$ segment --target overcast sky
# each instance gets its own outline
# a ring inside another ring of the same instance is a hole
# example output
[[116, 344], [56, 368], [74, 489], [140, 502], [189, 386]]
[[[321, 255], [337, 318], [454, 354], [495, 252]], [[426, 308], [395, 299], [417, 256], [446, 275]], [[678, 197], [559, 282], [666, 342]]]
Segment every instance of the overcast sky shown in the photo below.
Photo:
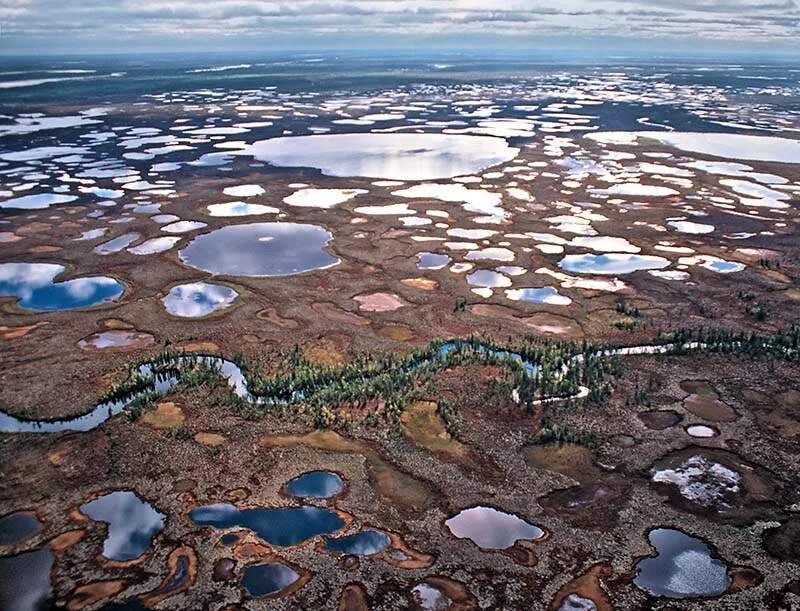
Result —
[[0, 0], [0, 52], [63, 51], [129, 51], [171, 49], [217, 50], [232, 49], [402, 47], [589, 47], [593, 45], [694, 51], [711, 50], [800, 52], [800, 0], [549, 0], [285, 0], [280, 2], [245, 0]]

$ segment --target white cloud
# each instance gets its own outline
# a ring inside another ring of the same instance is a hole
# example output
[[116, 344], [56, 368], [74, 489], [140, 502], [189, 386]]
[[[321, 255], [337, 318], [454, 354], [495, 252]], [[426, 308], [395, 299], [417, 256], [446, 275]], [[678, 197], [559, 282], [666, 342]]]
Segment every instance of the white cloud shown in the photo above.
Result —
[[800, 38], [800, 12], [797, 0], [562, 0], [558, 3], [530, 0], [303, 0], [281, 1], [235, 0], [157, 2], [152, 0], [0, 0], [0, 19], [3, 25], [4, 52], [19, 41], [43, 39], [79, 46], [81, 41], [114, 41], [118, 44], [128, 44], [139, 39], [171, 41], [195, 40], [203, 36], [209, 40], [260, 39], [267, 45], [270, 39], [293, 39], [298, 47], [307, 39], [329, 38], [340, 45], [348, 36], [375, 37], [413, 38], [423, 36], [455, 37], [473, 34], [511, 40], [535, 36], [607, 36], [646, 39], [663, 37], [690, 40], [717, 39], [757, 43], [792, 42]]

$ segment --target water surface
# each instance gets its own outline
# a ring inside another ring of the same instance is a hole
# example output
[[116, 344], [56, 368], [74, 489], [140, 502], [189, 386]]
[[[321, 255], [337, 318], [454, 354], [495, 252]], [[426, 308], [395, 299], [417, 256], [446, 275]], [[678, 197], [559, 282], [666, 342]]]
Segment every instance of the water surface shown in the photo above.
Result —
[[567, 255], [559, 263], [559, 267], [573, 273], [608, 275], [626, 274], [644, 270], [658, 270], [669, 266], [670, 262], [666, 258], [650, 255], [645, 255], [614, 253], [597, 255], [593, 254]]
[[217, 275], [256, 277], [288, 276], [331, 267], [339, 263], [339, 259], [328, 253], [325, 248], [333, 238], [331, 233], [319, 226], [295, 223], [271, 222], [227, 226], [197, 237], [179, 253], [181, 260], [189, 266]]
[[157, 511], [149, 504], [143, 501], [132, 491], [115, 491], [115, 492], [99, 497], [81, 506], [80, 511], [92, 520], [108, 523], [108, 535], [103, 545], [103, 556], [116, 561], [127, 561], [137, 559], [148, 550], [155, 535], [163, 529], [165, 516]]
[[53, 594], [50, 576], [54, 561], [53, 554], [48, 546], [36, 550], [22, 553], [14, 556], [0, 557], [0, 609], [11, 611], [46, 611], [53, 608], [52, 603]]
[[479, 506], [463, 510], [445, 522], [446, 526], [456, 538], [468, 538], [479, 547], [483, 549], [506, 549], [513, 546], [518, 540], [536, 540], [541, 538], [546, 534], [541, 528], [528, 522], [517, 516], [491, 507]]
[[216, 504], [195, 508], [189, 512], [189, 518], [197, 525], [218, 528], [242, 527], [251, 530], [261, 538], [272, 545], [284, 547], [297, 545], [319, 535], [335, 532], [344, 526], [344, 520], [334, 511], [310, 506], [302, 507], [239, 509], [229, 504]]
[[726, 591], [731, 581], [724, 563], [711, 555], [709, 548], [702, 540], [673, 529], [660, 528], [652, 530], [649, 534], [650, 543], [656, 549], [657, 555], [643, 559], [636, 566], [635, 585], [653, 595], [671, 598], [685, 598], [718, 596]]
[[541, 287], [537, 288], [531, 288], [509, 289], [505, 291], [507, 298], [513, 301], [521, 301], [539, 304], [558, 305], [568, 305], [572, 303], [572, 299], [561, 294], [553, 287]]
[[230, 306], [239, 295], [233, 288], [222, 285], [204, 282], [196, 282], [173, 286], [162, 300], [165, 309], [172, 315], [184, 318], [197, 318], [206, 316]]
[[389, 536], [382, 532], [375, 530], [365, 530], [355, 534], [334, 538], [326, 537], [325, 542], [325, 549], [330, 551], [363, 556], [372, 555], [384, 551], [391, 543]]
[[245, 570], [241, 582], [242, 586], [251, 597], [263, 597], [277, 594], [295, 583], [301, 576], [289, 566], [275, 562], [248, 566]]
[[342, 479], [338, 474], [328, 471], [311, 471], [298, 476], [289, 481], [285, 487], [285, 492], [291, 496], [311, 498], [329, 498], [340, 494], [344, 489], [344, 483]]
[[48, 312], [91, 307], [103, 303], [115, 301], [124, 293], [124, 286], [117, 280], [105, 276], [77, 278], [55, 283], [55, 278], [65, 271], [65, 267], [57, 264], [39, 263], [0, 263], [0, 297], [17, 297], [18, 305], [25, 309], [42, 312]]
[[519, 150], [509, 146], [504, 139], [481, 136], [430, 134], [391, 134], [355, 133], [272, 138], [256, 142], [237, 154], [247, 154], [276, 166], [317, 168], [325, 175], [341, 177], [363, 177], [394, 180], [425, 180], [451, 177], [473, 173], [513, 159]]
[[0, 545], [12, 545], [28, 539], [39, 531], [42, 526], [36, 515], [31, 512], [25, 511], [19, 511], [7, 515], [0, 518]]

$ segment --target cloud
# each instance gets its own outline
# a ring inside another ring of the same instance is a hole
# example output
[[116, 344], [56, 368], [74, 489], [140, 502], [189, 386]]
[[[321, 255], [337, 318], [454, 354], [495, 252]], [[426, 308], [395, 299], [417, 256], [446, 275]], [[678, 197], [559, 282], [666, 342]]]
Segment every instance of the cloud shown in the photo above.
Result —
[[557, 3], [533, 0], [216, 0], [202, 3], [195, 0], [66, 0], [0, 0], [1, 50], [7, 53], [42, 40], [51, 45], [81, 48], [113, 43], [118, 51], [129, 50], [141, 41], [168, 46], [179, 43], [196, 44], [201, 37], [210, 47], [221, 41], [258, 41], [267, 46], [274, 41], [293, 42], [297, 48], [310, 41], [328, 40], [342, 47], [349, 39], [356, 47], [369, 37], [379, 44], [419, 39], [460, 39], [464, 47], [471, 44], [470, 36], [490, 37], [499, 42], [533, 40], [555, 35], [585, 40], [595, 37], [620, 37], [632, 40], [658, 39], [691, 41], [693, 46], [706, 41], [728, 40], [733, 44], [766, 44], [800, 38], [800, 0], [561, 0]]

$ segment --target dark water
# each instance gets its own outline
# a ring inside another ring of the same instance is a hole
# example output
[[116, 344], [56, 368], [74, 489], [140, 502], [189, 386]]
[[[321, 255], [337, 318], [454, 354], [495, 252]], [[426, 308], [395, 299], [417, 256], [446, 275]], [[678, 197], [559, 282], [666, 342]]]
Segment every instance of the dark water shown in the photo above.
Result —
[[34, 514], [27, 512], [16, 512], [0, 518], [0, 545], [12, 545], [23, 541], [39, 531], [42, 525]]
[[227, 533], [220, 537], [220, 542], [224, 545], [229, 546], [233, 545], [239, 541], [240, 539], [239, 535], [232, 533]]
[[[588, 56], [584, 54], [499, 51], [484, 50], [473, 54], [462, 52], [400, 52], [385, 54], [339, 51], [308, 54], [295, 53], [163, 54], [4, 58], [3, 72], [25, 72], [0, 76], [0, 82], [25, 81], [73, 77], [69, 80], [0, 90], [0, 103], [46, 103], [55, 99], [66, 101], [119, 100], [163, 91], [208, 88], [232, 88], [253, 89], [274, 86], [290, 91], [300, 91], [312, 88], [321, 91], [376, 88], [401, 85], [406, 86], [423, 81], [437, 85], [466, 80], [483, 83], [511, 77], [535, 79], [541, 75], [556, 71], [588, 75], [624, 70], [644, 78], [659, 76], [672, 86], [721, 87], [741, 88], [754, 83], [747, 78], [758, 75], [761, 85], [783, 85], [787, 76], [787, 63], [766, 64], [724, 60], [690, 60]], [[54, 74], [50, 71], [61, 69], [94, 71], [86, 74]], [[204, 71], [226, 66], [232, 67], [226, 70]]]
[[344, 526], [344, 520], [336, 513], [330, 510], [313, 507], [267, 508], [241, 510], [230, 504], [218, 504], [195, 508], [189, 512], [189, 518], [197, 525], [218, 528], [227, 528], [240, 527], [250, 529], [269, 544], [285, 547], [296, 545], [316, 536], [335, 532]]
[[276, 594], [290, 586], [299, 579], [300, 575], [288, 566], [278, 563], [269, 563], [249, 566], [245, 569], [241, 584], [249, 595], [255, 597], [261, 597]]
[[8, 557], [0, 557], [0, 609], [11, 611], [43, 611], [52, 608], [52, 588], [50, 580], [50, 573], [54, 560], [53, 555], [49, 547], [45, 547], [35, 550]]
[[339, 552], [347, 554], [366, 556], [382, 552], [390, 545], [390, 538], [385, 533], [374, 530], [366, 530], [355, 534], [336, 538], [326, 538], [325, 543], [325, 548], [330, 551]]
[[285, 489], [286, 493], [292, 496], [300, 497], [319, 498], [328, 498], [339, 494], [344, 488], [344, 484], [341, 478], [338, 474], [327, 471], [312, 471], [301, 475], [291, 480], [286, 484]]

